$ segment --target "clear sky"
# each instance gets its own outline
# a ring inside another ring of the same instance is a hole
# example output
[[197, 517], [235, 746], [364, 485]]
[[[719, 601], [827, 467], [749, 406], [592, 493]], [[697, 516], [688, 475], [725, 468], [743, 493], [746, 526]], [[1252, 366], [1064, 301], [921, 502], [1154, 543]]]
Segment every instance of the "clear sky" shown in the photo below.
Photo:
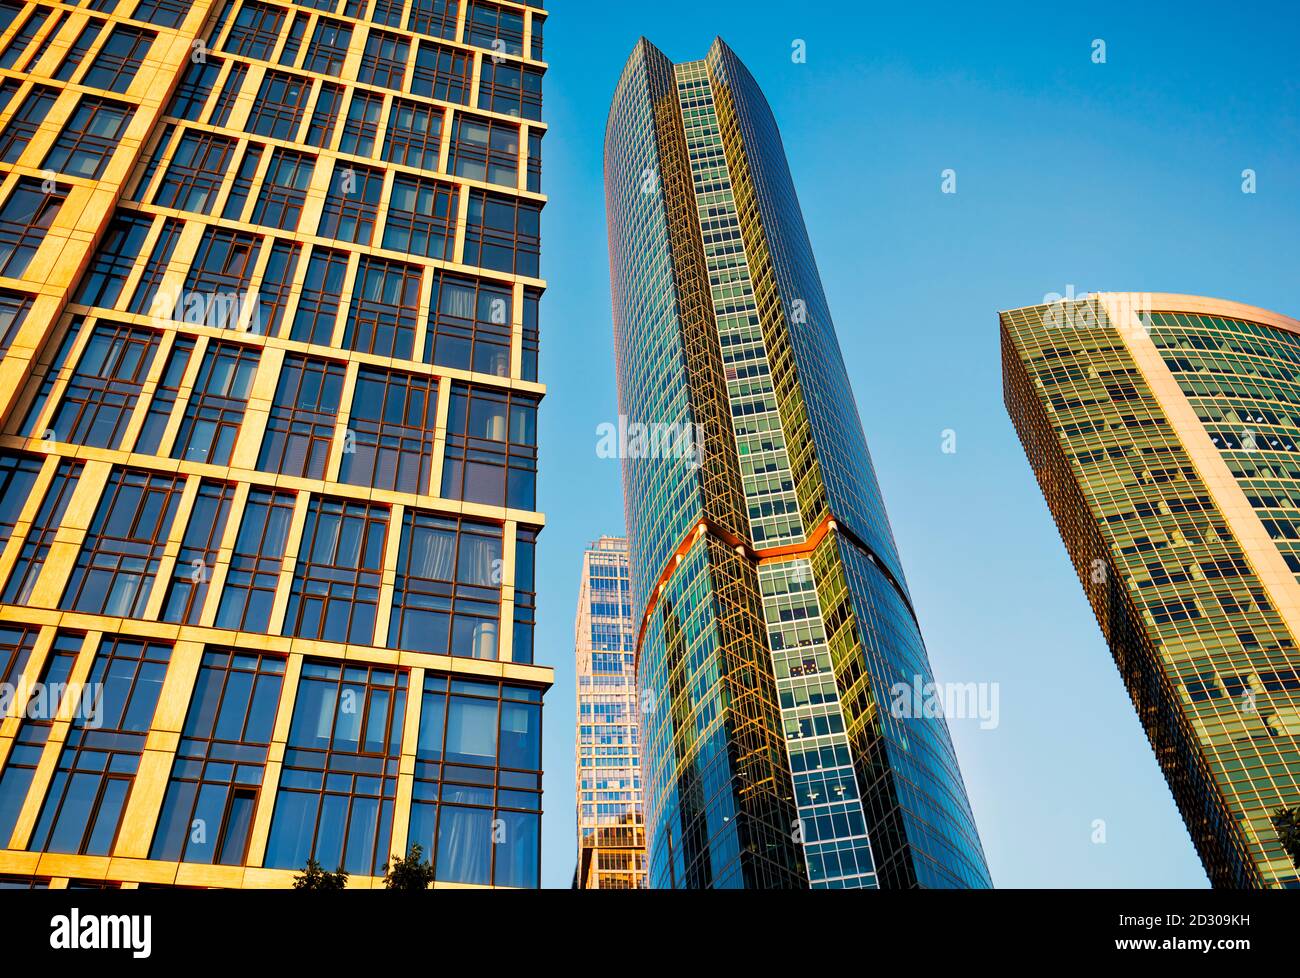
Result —
[[[1204, 875], [1002, 405], [997, 312], [1074, 290], [1197, 292], [1300, 316], [1300, 10], [1292, 3], [1090, 3], [1088, 12], [1059, 12], [1054, 4], [771, 2], [764, 0], [659, 0], [637, 3], [553, 0], [547, 31], [545, 189], [550, 196], [543, 223], [542, 379], [550, 386], [541, 414], [541, 507], [549, 518], [539, 551], [539, 660], [557, 668], [545, 715], [544, 886], [569, 886], [574, 866], [572, 637], [582, 548], [601, 534], [623, 532], [619, 462], [596, 457], [596, 425], [616, 418], [602, 168], [604, 123], [613, 86], [636, 39], [644, 34], [676, 62], [701, 58], [720, 34], [754, 73], [777, 117], [936, 677], [943, 682], [998, 682], [1000, 724], [986, 731], [974, 720], [952, 721], [953, 734], [995, 886], [1206, 886]], [[941, 171], [956, 170], [957, 194], [941, 194]], [[1257, 193], [1242, 193], [1242, 170], [1256, 172]], [[944, 429], [956, 432], [956, 454], [940, 450]], [[806, 41], [807, 63], [792, 63], [794, 41]], [[1106, 63], [1092, 63], [1094, 38], [1105, 41]], [[1105, 843], [1092, 842], [1096, 819], [1105, 820]]]

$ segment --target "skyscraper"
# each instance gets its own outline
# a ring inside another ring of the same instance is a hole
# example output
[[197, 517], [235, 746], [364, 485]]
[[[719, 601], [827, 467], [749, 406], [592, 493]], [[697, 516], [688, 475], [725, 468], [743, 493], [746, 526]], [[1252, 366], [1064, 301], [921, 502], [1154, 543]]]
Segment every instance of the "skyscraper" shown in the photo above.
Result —
[[640, 751], [628, 550], [626, 539], [606, 536], [593, 543], [584, 555], [575, 631], [577, 702], [576, 774], [578, 855], [575, 885], [585, 889], [638, 889], [646, 886], [644, 823], [640, 774]]
[[[1272, 818], [1280, 810], [1300, 805], [1300, 576], [1300, 321], [1239, 303], [1184, 295], [1114, 293], [1002, 312], [1000, 317], [1006, 405], [1211, 883], [1224, 887], [1300, 886], [1300, 876], [1281, 846]], [[1086, 704], [1071, 704], [1072, 723], [1086, 717]]]
[[987, 886], [990, 879], [946, 723], [892, 709], [895, 685], [933, 681], [774, 118], [751, 75], [720, 39], [702, 61], [674, 65], [644, 38], [632, 52], [615, 92], [606, 131], [605, 170], [626, 515], [629, 530], [650, 880], [652, 887], [830, 887]]
[[534, 548], [543, 520], [535, 505], [539, 248], [543, 11], [540, 4], [489, 0], [134, 0], [114, 4], [0, 3], [0, 680], [12, 691], [0, 729], [0, 872], [7, 885], [287, 886], [309, 858], [375, 886], [389, 857], [418, 842], [445, 884], [537, 886], [540, 849], [540, 706], [553, 672], [533, 662]]

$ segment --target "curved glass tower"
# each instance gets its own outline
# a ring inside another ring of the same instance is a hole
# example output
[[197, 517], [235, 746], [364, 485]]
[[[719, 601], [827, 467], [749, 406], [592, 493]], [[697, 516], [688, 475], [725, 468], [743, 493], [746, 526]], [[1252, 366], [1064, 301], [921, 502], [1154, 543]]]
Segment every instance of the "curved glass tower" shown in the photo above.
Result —
[[1239, 303], [1187, 295], [1111, 293], [1001, 313], [1005, 402], [1211, 883], [1228, 887], [1300, 887], [1299, 876], [1273, 821], [1285, 809], [1300, 809], [1300, 361], [1300, 321]]
[[828, 887], [989, 886], [988, 872], [945, 720], [897, 716], [889, 709], [895, 684], [933, 681], [774, 118], [750, 73], [720, 39], [702, 61], [675, 65], [643, 38], [632, 52], [615, 92], [606, 132], [605, 169], [626, 514], [630, 540], [650, 883], [654, 887]]

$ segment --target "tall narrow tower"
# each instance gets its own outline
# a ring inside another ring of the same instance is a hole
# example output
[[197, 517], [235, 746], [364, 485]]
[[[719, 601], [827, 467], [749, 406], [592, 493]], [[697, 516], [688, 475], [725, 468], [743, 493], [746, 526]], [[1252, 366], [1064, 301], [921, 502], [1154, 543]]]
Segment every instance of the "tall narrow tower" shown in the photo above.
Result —
[[553, 673], [533, 661], [534, 545], [543, 520], [535, 505], [539, 246], [543, 9], [511, 0], [125, 0], [115, 3], [0, 3], [0, 683], [12, 688], [0, 727], [0, 877], [16, 885], [284, 887], [310, 858], [374, 887], [391, 856], [418, 842], [442, 885], [533, 887], [539, 882], [541, 700]]
[[625, 489], [630, 544], [651, 887], [827, 887], [988, 886], [990, 878], [945, 721], [891, 714], [893, 686], [933, 681], [775, 121], [752, 76], [720, 39], [702, 61], [675, 65], [643, 38], [632, 52], [614, 95], [606, 132], [605, 173]]
[[1005, 403], [1210, 881], [1224, 887], [1300, 887], [1300, 876], [1273, 823], [1279, 812], [1300, 809], [1300, 454], [1300, 321], [1255, 307], [1189, 295], [1112, 293], [1001, 313]]
[[585, 551], [575, 627], [575, 650], [577, 710], [576, 773], [578, 844], [576, 887], [587, 889], [638, 889], [646, 887], [645, 842], [640, 765], [639, 719], [634, 666], [634, 633], [631, 615], [630, 570], [626, 539], [603, 536]]

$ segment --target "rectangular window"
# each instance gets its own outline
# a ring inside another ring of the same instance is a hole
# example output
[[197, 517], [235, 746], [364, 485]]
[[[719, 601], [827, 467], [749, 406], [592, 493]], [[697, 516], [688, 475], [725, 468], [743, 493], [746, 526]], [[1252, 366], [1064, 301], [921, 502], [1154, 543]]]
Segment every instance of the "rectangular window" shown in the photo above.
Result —
[[467, 104], [470, 90], [472, 71], [472, 59], [466, 52], [433, 42], [421, 41], [418, 46], [411, 88], [412, 94], [460, 104]]
[[415, 329], [418, 320], [422, 271], [419, 266], [363, 255], [360, 262], [343, 342], [345, 347], [360, 352], [411, 359]]
[[0, 356], [7, 352], [20, 330], [33, 304], [33, 296], [5, 289], [0, 289]]
[[456, 34], [458, 14], [458, 0], [412, 0], [408, 22], [408, 29], [431, 36], [452, 39]]
[[40, 630], [36, 627], [28, 627], [6, 623], [0, 625], [0, 684], [6, 688], [16, 687], [21, 680]]
[[436, 277], [424, 357], [426, 362], [503, 377], [509, 376], [512, 333], [512, 289], [506, 285], [439, 272]]
[[171, 117], [189, 121], [198, 121], [219, 77], [224, 62], [210, 55], [203, 61], [189, 63], [166, 114]]
[[514, 590], [515, 599], [512, 641], [512, 661], [531, 664], [533, 660], [533, 641], [536, 602], [535, 557], [537, 531], [520, 526], [517, 534], [515, 559]]
[[343, 87], [329, 82], [322, 82], [307, 134], [306, 141], [308, 145], [321, 148], [327, 147], [331, 142], [343, 99]]
[[482, 61], [478, 108], [535, 121], [541, 120], [542, 92], [542, 72], [514, 63], [486, 58]]
[[229, 465], [259, 361], [258, 349], [235, 344], [216, 342], [209, 346], [192, 393], [189, 399], [173, 453], [174, 458], [216, 465]]
[[164, 28], [178, 28], [191, 8], [189, 0], [140, 0], [131, 16], [135, 19], [148, 22]]
[[291, 21], [283, 49], [278, 60], [281, 65], [288, 67], [295, 66], [304, 36], [307, 22], [307, 15], [295, 11], [291, 16]]
[[151, 255], [138, 283], [128, 308], [132, 313], [165, 316], [169, 318], [174, 315], [175, 309], [154, 309], [155, 300], [159, 298], [159, 291], [181, 232], [185, 222], [172, 218], [166, 218]]
[[250, 141], [245, 146], [242, 159], [234, 179], [231, 184], [222, 212], [223, 219], [233, 221], [242, 221], [248, 200], [251, 195], [257, 172], [266, 146], [259, 142]]
[[457, 189], [455, 185], [429, 179], [398, 174], [394, 180], [383, 238], [383, 248], [443, 260], [452, 260], [455, 241], [455, 226], [457, 218]]
[[235, 62], [231, 67], [215, 103], [210, 122], [217, 127], [226, 125], [234, 108], [248, 71], [248, 65], [241, 62]]
[[234, 484], [204, 480], [200, 485], [189, 519], [164, 603], [161, 620], [173, 623], [198, 624], [208, 591], [209, 579], [216, 565], [217, 556], [235, 491]]
[[143, 63], [148, 52], [157, 35], [150, 30], [124, 25], [117, 25], [113, 29], [81, 81], [82, 85], [122, 94], [127, 91]]
[[68, 734], [31, 839], [28, 850], [98, 855], [111, 854], [127, 799], [133, 783], [170, 658], [171, 645], [105, 636], [94, 661], [88, 682], [90, 689], [100, 691], [99, 708], [93, 711], [80, 710]]
[[78, 304], [109, 309], [115, 308], [128, 276], [144, 252], [144, 245], [152, 225], [152, 217], [123, 211], [114, 216], [96, 252], [89, 269], [83, 274], [75, 300]]
[[465, 42], [482, 47], [495, 53], [519, 56], [523, 56], [524, 18], [521, 11], [503, 8], [493, 3], [487, 3], [482, 0], [472, 0], [467, 13]]
[[526, 187], [528, 191], [535, 193], [541, 193], [542, 151], [542, 134], [535, 130], [530, 130], [528, 138], [528, 161], [526, 179]]
[[346, 372], [345, 364], [291, 354], [286, 356], [268, 418], [265, 437], [257, 467], [263, 471], [314, 479], [325, 478]]
[[539, 308], [541, 291], [526, 287], [524, 293], [521, 378], [525, 380], [536, 382], [538, 378], [539, 324]]
[[67, 190], [56, 184], [47, 192], [41, 181], [33, 178], [21, 178], [0, 211], [0, 275], [18, 278], [24, 274], [67, 196]]
[[344, 455], [340, 480], [350, 484], [421, 494], [428, 494], [434, 452], [437, 402], [437, 386], [435, 378], [398, 372], [363, 369], [359, 374], [349, 420], [353, 449]]
[[290, 231], [297, 229], [311, 181], [315, 163], [315, 156], [278, 148], [271, 158], [262, 188], [254, 208], [252, 222]]
[[543, 46], [545, 18], [533, 13], [531, 28], [531, 46], [530, 57], [534, 60], [540, 61], [544, 60]]
[[400, 90], [404, 86], [406, 66], [409, 55], [409, 42], [399, 35], [371, 29], [361, 60], [358, 81], [386, 88]]
[[109, 449], [119, 448], [160, 341], [160, 335], [152, 330], [101, 321], [96, 326], [67, 385], [58, 409], [50, 425], [55, 440]]
[[4, 591], [3, 601], [8, 604], [24, 605], [28, 602], [58, 530], [82, 469], [82, 462], [60, 460], [34, 521], [26, 535]]
[[195, 346], [195, 337], [182, 334], [177, 334], [158, 385], [151, 399], [148, 412], [134, 450], [140, 454], [158, 455], [174, 404], [178, 398], [183, 377]]
[[536, 400], [521, 394], [454, 384], [451, 392], [441, 495], [448, 498], [528, 510], [535, 509], [536, 460]]
[[92, 180], [100, 177], [121, 140], [133, 114], [133, 109], [128, 105], [108, 99], [88, 96], [83, 98], [71, 117], [61, 130], [43, 165], [48, 170]]
[[540, 207], [532, 202], [471, 189], [466, 230], [464, 263], [535, 278], [539, 276], [540, 232]]
[[289, 601], [284, 634], [339, 643], [373, 644], [375, 617], [382, 571], [383, 551], [389, 513], [386, 506], [315, 497], [311, 501]]
[[249, 131], [265, 136], [285, 140], [294, 139], [302, 120], [311, 91], [310, 80], [301, 76], [275, 71], [268, 71], [251, 112], [247, 125]]
[[[19, 515], [26, 504], [32, 488], [41, 470], [41, 461], [34, 457], [3, 451], [0, 455], [0, 550], [7, 543], [16, 526]], [[8, 681], [0, 676], [0, 684]], [[4, 656], [0, 655], [0, 665]]]
[[497, 659], [502, 576], [502, 532], [500, 527], [408, 509], [404, 517], [388, 644], [406, 650], [483, 659]]
[[[285, 661], [277, 656], [237, 650], [205, 651], [186, 718], [149, 858], [157, 860], [228, 865], [243, 865], [283, 682]], [[197, 824], [204, 827], [202, 834], [192, 831]]]
[[182, 134], [153, 202], [159, 206], [205, 214], [210, 213], [233, 161], [236, 144], [234, 139], [209, 132], [187, 130]]
[[298, 243], [278, 240], [273, 245], [257, 295], [259, 303], [256, 316], [250, 327], [250, 331], [262, 335], [278, 335], [280, 325], [291, 296], [292, 288], [297, 272], [301, 247]]
[[48, 8], [36, 6], [26, 20], [17, 30], [0, 58], [0, 68], [12, 70], [41, 29], [52, 11]]
[[256, 632], [267, 632], [295, 502], [294, 493], [255, 489], [249, 493], [221, 596], [216, 621], [217, 628]]
[[304, 67], [309, 70], [333, 76], [339, 76], [346, 59], [352, 36], [352, 27], [349, 23], [321, 17], [318, 21], [308, 50]]
[[355, 165], [339, 160], [331, 179], [317, 233], [321, 236], [354, 243], [369, 244], [372, 240], [379, 207], [383, 194], [384, 171]]
[[262, 242], [261, 235], [224, 229], [218, 226], [209, 226], [205, 231], [185, 285], [183, 315], [177, 317], [190, 324], [204, 324], [218, 328], [235, 328], [239, 325], [242, 307], [248, 292]]
[[517, 185], [519, 156], [519, 127], [512, 123], [457, 114], [453, 124], [450, 168], [455, 175], [486, 182], [501, 184], [512, 188]]
[[407, 673], [387, 668], [307, 661], [303, 666], [267, 847], [265, 866], [298, 870], [313, 858], [323, 866], [341, 867], [351, 874], [382, 875], [381, 866], [388, 861], [407, 689]]
[[401, 27], [402, 17], [405, 0], [374, 0], [374, 7], [370, 18], [373, 23], [393, 27]]
[[384, 97], [377, 93], [365, 93], [354, 88], [340, 142], [340, 152], [369, 157], [373, 153], [383, 109]]
[[242, 4], [222, 45], [223, 52], [268, 62], [276, 45], [284, 19], [284, 9], [249, 0]]
[[142, 618], [164, 550], [167, 537], [184, 488], [184, 477], [156, 475], [141, 470], [116, 469], [112, 472], [66, 588], [60, 608], [117, 617]]
[[17, 162], [58, 97], [58, 90], [35, 84], [26, 93], [0, 138], [0, 161], [7, 163]]
[[314, 246], [311, 254], [291, 332], [291, 338], [297, 341], [325, 345], [331, 344], [339, 310], [339, 299], [347, 273], [348, 253]]
[[402, 99], [395, 99], [388, 124], [383, 155], [385, 160], [418, 169], [433, 170], [438, 168], [443, 111], [435, 107]]

